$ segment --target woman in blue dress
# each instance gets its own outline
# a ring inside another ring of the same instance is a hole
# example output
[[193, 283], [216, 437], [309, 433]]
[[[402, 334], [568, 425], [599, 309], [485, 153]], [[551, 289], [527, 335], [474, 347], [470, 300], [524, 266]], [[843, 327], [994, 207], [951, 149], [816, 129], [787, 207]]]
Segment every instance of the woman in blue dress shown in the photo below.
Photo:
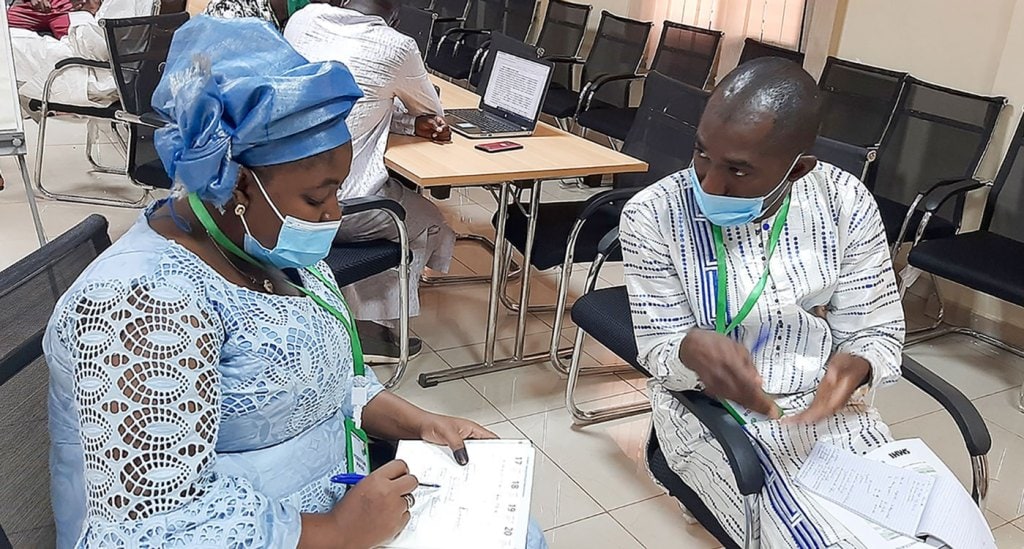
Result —
[[[408, 522], [417, 482], [403, 462], [391, 461], [351, 488], [329, 481], [334, 474], [368, 472], [365, 434], [388, 439], [420, 439], [449, 446], [460, 463], [468, 461], [463, 440], [495, 436], [471, 421], [428, 413], [385, 391], [363, 362], [352, 320], [324, 262], [341, 216], [335, 195], [348, 173], [352, 152], [345, 117], [361, 93], [346, 68], [338, 63], [308, 63], [263, 21], [198, 18], [184, 25], [174, 37], [163, 79], [154, 95], [153, 106], [170, 123], [154, 138], [164, 166], [183, 192], [148, 209], [135, 225], [82, 274], [57, 306], [43, 341], [49, 365], [52, 492], [59, 547], [329, 547], [363, 549], [386, 543]], [[544, 547], [543, 537], [532, 523], [527, 547]]]

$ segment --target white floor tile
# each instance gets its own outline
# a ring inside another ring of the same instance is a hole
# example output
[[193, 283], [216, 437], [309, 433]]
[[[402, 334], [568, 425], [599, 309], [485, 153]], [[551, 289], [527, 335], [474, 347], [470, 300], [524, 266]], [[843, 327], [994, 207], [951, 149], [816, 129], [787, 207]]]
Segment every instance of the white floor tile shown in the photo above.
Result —
[[1000, 549], [1017, 549], [1024, 548], [1024, 531], [1012, 524], [1008, 524], [992, 530], [995, 538], [996, 546]]
[[[445, 383], [429, 388], [421, 388], [417, 381], [419, 373], [449, 368], [448, 364], [435, 353], [425, 350], [422, 354], [411, 361], [402, 380], [393, 392], [419, 407], [432, 412], [470, 419], [485, 426], [507, 419], [464, 380], [457, 380]], [[378, 366], [373, 369], [383, 381], [394, 371], [389, 367]]]
[[904, 379], [900, 379], [897, 383], [892, 386], [886, 387], [877, 391], [874, 404], [878, 409], [883, 419], [890, 425], [925, 415], [942, 409], [941, 404]]
[[[581, 428], [571, 428], [571, 420], [567, 410], [560, 409], [513, 420], [512, 422], [578, 483], [606, 510], [614, 509], [662, 494], [661, 490], [649, 478], [644, 459], [645, 444], [650, 430], [649, 414], [645, 414]], [[627, 404], [647, 400], [642, 394], [634, 392], [596, 401], [591, 405]]]
[[[562, 470], [542, 452], [538, 450], [536, 457], [532, 498], [531, 513], [542, 529], [546, 530], [574, 522], [603, 513], [603, 509], [589, 496]], [[487, 427], [503, 439], [527, 438], [508, 421]]]
[[1021, 391], [1019, 386], [975, 401], [975, 405], [986, 420], [1010, 431], [1024, 438], [1024, 416], [1018, 408]]
[[906, 353], [959, 389], [967, 396], [972, 399], [993, 394], [1021, 384], [1024, 377], [1024, 360], [968, 337], [959, 335], [950, 335], [932, 341], [916, 345], [907, 349]]
[[608, 514], [603, 514], [549, 531], [545, 533], [550, 549], [643, 549], [644, 547]]
[[676, 500], [667, 495], [657, 497], [609, 512], [615, 519], [647, 549], [709, 549], [721, 546], [701, 525], [689, 525], [683, 518]]
[[[420, 293], [421, 310], [419, 315], [412, 320], [412, 328], [428, 346], [435, 350], [451, 349], [484, 342], [486, 335], [486, 313], [489, 293], [486, 285], [457, 285], [436, 287], [421, 288]], [[503, 308], [498, 312], [498, 338], [509, 338], [515, 335], [517, 317]], [[541, 321], [530, 315], [527, 324], [527, 334], [550, 331]]]

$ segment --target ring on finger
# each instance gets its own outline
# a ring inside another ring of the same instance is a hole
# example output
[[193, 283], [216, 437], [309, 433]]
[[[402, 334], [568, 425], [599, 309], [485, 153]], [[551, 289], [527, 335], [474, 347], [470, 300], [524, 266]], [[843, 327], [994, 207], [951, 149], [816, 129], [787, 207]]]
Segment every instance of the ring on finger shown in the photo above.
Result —
[[409, 494], [405, 494], [402, 496], [405, 501], [407, 504], [407, 509], [411, 510], [415, 503], [415, 498], [411, 493]]

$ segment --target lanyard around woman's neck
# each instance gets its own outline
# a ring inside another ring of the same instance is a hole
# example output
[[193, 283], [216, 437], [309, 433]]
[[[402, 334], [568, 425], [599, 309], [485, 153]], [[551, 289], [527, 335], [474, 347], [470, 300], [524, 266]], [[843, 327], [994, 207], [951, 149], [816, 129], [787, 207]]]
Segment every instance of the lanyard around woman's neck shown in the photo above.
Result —
[[766, 256], [766, 263], [764, 271], [759, 280], [731, 322], [727, 322], [728, 310], [727, 287], [728, 283], [727, 253], [724, 242], [722, 227], [712, 224], [712, 230], [716, 252], [717, 272], [716, 291], [717, 295], [716, 310], [716, 332], [723, 334], [731, 333], [749, 314], [762, 294], [770, 271], [770, 261], [779, 241], [782, 230], [786, 222], [790, 205], [790, 196], [786, 196], [777, 215], [770, 234]]
[[[349, 337], [353, 355], [353, 370], [356, 377], [365, 376], [365, 365], [361, 345], [354, 322], [350, 320], [351, 315], [344, 314], [321, 297], [305, 287], [288, 281], [288, 284], [310, 298], [319, 306], [337, 319], [344, 326]], [[189, 204], [197, 217], [215, 243], [240, 259], [262, 269], [266, 267], [246, 253], [230, 240], [217, 225], [201, 200], [195, 193], [189, 193], [188, 198]], [[306, 271], [318, 279], [338, 300], [348, 313], [347, 305], [338, 287], [332, 283], [315, 267], [305, 267]]]

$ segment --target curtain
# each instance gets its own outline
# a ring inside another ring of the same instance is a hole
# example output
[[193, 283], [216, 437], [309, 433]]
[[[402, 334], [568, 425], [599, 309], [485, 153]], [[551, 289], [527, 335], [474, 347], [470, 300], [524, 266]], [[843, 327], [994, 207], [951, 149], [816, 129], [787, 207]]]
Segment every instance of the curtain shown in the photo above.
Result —
[[[750, 37], [766, 42], [793, 49], [799, 49], [806, 0], [632, 0], [631, 17], [655, 22], [653, 36], [660, 37], [662, 21], [669, 20], [700, 27], [715, 29], [724, 32], [717, 73], [725, 74], [737, 64], [745, 37]], [[652, 58], [657, 42], [657, 37], [651, 41], [648, 59]]]

